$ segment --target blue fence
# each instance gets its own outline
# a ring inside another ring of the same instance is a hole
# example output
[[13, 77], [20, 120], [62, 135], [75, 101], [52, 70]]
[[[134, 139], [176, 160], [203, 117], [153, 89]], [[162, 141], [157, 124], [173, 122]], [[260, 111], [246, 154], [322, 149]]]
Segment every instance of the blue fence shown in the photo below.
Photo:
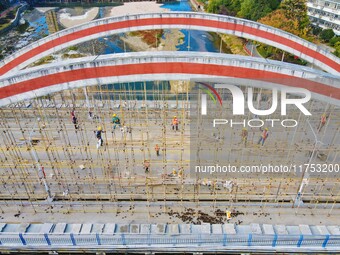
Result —
[[338, 247], [340, 250], [340, 236], [324, 235], [264, 235], [248, 234], [244, 235], [236, 234], [181, 234], [177, 235], [161, 234], [137, 234], [125, 233], [108, 235], [108, 234], [53, 234], [39, 234], [28, 233], [10, 234], [8, 233], [4, 234], [0, 233], [0, 247], [9, 246], [54, 246], [58, 247], [71, 246], [112, 246], [164, 246], [169, 246], [173, 247], [178, 246], [216, 246], [226, 247], [230, 246], [237, 247], [294, 247], [298, 248], [309, 247], [317, 247], [321, 248]]

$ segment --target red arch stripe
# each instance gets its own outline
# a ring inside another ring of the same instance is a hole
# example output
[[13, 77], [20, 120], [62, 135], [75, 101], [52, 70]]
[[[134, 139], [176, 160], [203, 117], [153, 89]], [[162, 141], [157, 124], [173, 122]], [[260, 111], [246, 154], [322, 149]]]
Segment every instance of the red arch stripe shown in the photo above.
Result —
[[240, 67], [230, 66], [225, 66], [212, 64], [190, 63], [183, 62], [169, 63], [164, 62], [160, 63], [148, 63], [98, 67], [79, 69], [52, 74], [28, 80], [0, 88], [0, 99], [2, 99], [38, 89], [45, 88], [50, 86], [68, 82], [97, 78], [102, 78], [116, 76], [123, 76], [143, 74], [198, 74], [249, 79], [262, 80], [293, 87], [298, 87], [307, 89], [312, 92], [339, 100], [340, 100], [340, 89], [320, 83], [305, 79], [272, 72]]
[[166, 17], [162, 18], [150, 18], [130, 20], [100, 25], [75, 32], [71, 34], [65, 35], [38, 46], [14, 59], [0, 68], [0, 75], [7, 73], [21, 63], [26, 61], [35, 56], [56, 46], [84, 37], [107, 31], [127, 28], [131, 28], [151, 25], [155, 26], [160, 25], [185, 25], [200, 26], [210, 28], [217, 28], [231, 30], [239, 32], [242, 32], [279, 43], [305, 54], [321, 62], [339, 72], [340, 72], [340, 64], [324, 55], [307, 47], [285, 37], [262, 30], [244, 25], [237, 24], [230, 22], [226, 22], [196, 18], [175, 18]]

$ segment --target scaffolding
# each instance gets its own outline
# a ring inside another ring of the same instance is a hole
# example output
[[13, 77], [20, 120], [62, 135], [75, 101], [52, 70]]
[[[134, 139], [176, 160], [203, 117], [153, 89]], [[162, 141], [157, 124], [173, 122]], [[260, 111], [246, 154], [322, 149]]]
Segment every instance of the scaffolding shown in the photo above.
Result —
[[[0, 183], [1, 181], [0, 210], [6, 212], [16, 206], [18, 211], [24, 206], [29, 206], [35, 212], [44, 212], [47, 206], [44, 199], [50, 198], [50, 203], [61, 203], [65, 205], [61, 211], [70, 212], [97, 212], [110, 211], [119, 212], [119, 207], [109, 207], [120, 202], [129, 203], [132, 213], [138, 211], [138, 202], [144, 202], [151, 212], [155, 213], [154, 204], [163, 203], [163, 212], [169, 212], [168, 202], [175, 202], [183, 206], [187, 203], [194, 203], [197, 209], [208, 204], [215, 210], [220, 203], [230, 208], [239, 204], [247, 206], [274, 207], [300, 206], [294, 203], [304, 176], [295, 174], [241, 175], [214, 175], [211, 179], [190, 172], [190, 154], [192, 150], [192, 139], [200, 140], [198, 151], [209, 142], [212, 155], [222, 154], [235, 166], [281, 161], [285, 164], [306, 163], [339, 164], [339, 126], [340, 118], [339, 109], [335, 106], [313, 100], [309, 102], [308, 108], [313, 116], [303, 116], [298, 109], [291, 108], [291, 117], [299, 120], [299, 125], [292, 129], [273, 129], [270, 137], [263, 148], [256, 145], [260, 133], [258, 129], [249, 130], [247, 145], [242, 144], [241, 127], [225, 134], [223, 142], [214, 142], [222, 133], [213, 134], [209, 137], [193, 137], [190, 130], [190, 100], [192, 96], [188, 85], [185, 93], [174, 93], [169, 82], [160, 81], [107, 85], [101, 85], [68, 91], [64, 91], [1, 108]], [[318, 208], [325, 207], [330, 215], [340, 200], [340, 181], [338, 173], [327, 173], [309, 175], [308, 182], [303, 191], [303, 200], [310, 207]], [[254, 94], [259, 107], [267, 107], [270, 102], [270, 91], [258, 88]], [[98, 126], [102, 127], [103, 146], [97, 147], [96, 131]], [[171, 129], [171, 121], [175, 115], [179, 120], [179, 131]], [[111, 120], [113, 113], [120, 117], [121, 125], [115, 128]], [[320, 116], [325, 113], [328, 117], [326, 124], [320, 129]], [[231, 109], [232, 98], [225, 93], [224, 104]], [[313, 132], [317, 132], [321, 144], [316, 144], [313, 139]], [[160, 156], [156, 155], [155, 144], [160, 146]], [[72, 123], [72, 111], [78, 121]], [[145, 171], [146, 162], [149, 166], [149, 172]], [[272, 118], [280, 118], [274, 114]]]

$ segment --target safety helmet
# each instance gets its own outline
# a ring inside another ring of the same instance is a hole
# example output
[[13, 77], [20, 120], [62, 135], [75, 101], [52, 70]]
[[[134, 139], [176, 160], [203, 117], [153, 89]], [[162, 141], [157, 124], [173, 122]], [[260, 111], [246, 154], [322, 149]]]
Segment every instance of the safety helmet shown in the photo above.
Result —
[[177, 116], [174, 116], [174, 118], [177, 118]]
[[102, 131], [102, 127], [100, 126], [98, 126], [97, 130], [100, 131]]
[[243, 130], [247, 130], [248, 129], [244, 127]]
[[111, 116], [115, 117], [118, 115], [114, 114]]
[[268, 131], [268, 128], [265, 128], [266, 131]]

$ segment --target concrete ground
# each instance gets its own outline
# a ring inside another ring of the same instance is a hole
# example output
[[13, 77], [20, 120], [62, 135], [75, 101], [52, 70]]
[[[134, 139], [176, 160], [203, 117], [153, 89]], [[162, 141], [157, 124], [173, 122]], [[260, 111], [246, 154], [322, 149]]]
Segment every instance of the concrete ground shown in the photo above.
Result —
[[[155, 101], [93, 100], [89, 109], [84, 100], [73, 101], [65, 95], [58, 94], [52, 101], [35, 99], [30, 107], [1, 108], [1, 135], [0, 208], [2, 212], [1, 222], [127, 222], [180, 222], [195, 223], [225, 221], [224, 216], [216, 217], [216, 211], [232, 210], [241, 212], [230, 221], [238, 224], [255, 222], [259, 223], [288, 224], [338, 224], [339, 176], [333, 173], [312, 174], [303, 180], [302, 172], [286, 174], [252, 174], [246, 173], [235, 175], [220, 174], [216, 175], [196, 174], [190, 170], [190, 126], [186, 101], [177, 100]], [[240, 136], [241, 128], [226, 129], [224, 140], [216, 142], [216, 133], [201, 138], [204, 148], [210, 148], [210, 156], [216, 155], [236, 166], [262, 164], [297, 163], [335, 164], [339, 163], [339, 112], [336, 108], [312, 102], [310, 108], [313, 114], [309, 119], [311, 125], [307, 124], [306, 118], [295, 112], [289, 117], [299, 119], [299, 126], [295, 129], [288, 130], [281, 127], [271, 128], [271, 136], [263, 147], [256, 144], [261, 132], [257, 129], [250, 129], [247, 145], [242, 144]], [[313, 131], [317, 130], [320, 116], [326, 108], [329, 115], [329, 121], [320, 132], [316, 131], [318, 140], [322, 142], [311, 157], [314, 146]], [[95, 131], [98, 125], [104, 127], [104, 146], [97, 149]], [[117, 113], [125, 128], [113, 130], [110, 122], [113, 113]], [[302, 194], [303, 203], [292, 208], [301, 183], [306, 184]], [[193, 208], [197, 218], [183, 218], [184, 208]], [[172, 130], [170, 123], [174, 115], [178, 116], [180, 123], [178, 131]], [[78, 130], [72, 125], [70, 112], [74, 107], [78, 122]], [[54, 202], [44, 203], [47, 196], [44, 183], [48, 186]], [[170, 177], [171, 172], [183, 169], [183, 175]], [[145, 173], [144, 160], [150, 163], [150, 173]], [[154, 148], [157, 143], [161, 148], [160, 156], [156, 156]], [[317, 157], [321, 152], [326, 155], [324, 159]], [[91, 119], [88, 115], [89, 110], [94, 113]]]
[[[268, 205], [261, 208], [257, 206], [241, 206], [235, 205], [231, 207], [227, 205], [220, 205], [226, 203], [210, 203], [206, 202], [196, 203], [182, 202], [184, 203], [167, 203], [166, 207], [163, 202], [151, 203], [148, 206], [145, 202], [103, 203], [100, 205], [91, 203], [80, 203], [74, 206], [62, 205], [58, 205], [46, 206], [45, 212], [38, 213], [34, 213], [31, 206], [24, 207], [20, 207], [20, 213], [17, 212], [18, 207], [11, 206], [12, 211], [1, 215], [0, 222], [9, 223], [18, 223], [16, 222], [28, 223], [32, 222], [39, 223], [49, 222], [54, 223], [62, 222], [67, 223], [125, 223], [129, 224], [136, 223], [190, 223], [194, 224], [211, 223], [234, 223], [240, 225], [253, 223], [278, 225], [276, 224], [293, 225], [305, 224], [314, 225], [339, 225], [340, 209], [325, 209], [320, 206], [315, 208], [293, 208], [273, 207]], [[222, 213], [216, 215], [216, 212], [224, 212], [227, 210], [231, 210], [236, 212], [230, 220], [226, 220], [226, 215]], [[193, 208], [193, 212], [189, 210], [193, 219], [186, 217], [189, 208]]]

